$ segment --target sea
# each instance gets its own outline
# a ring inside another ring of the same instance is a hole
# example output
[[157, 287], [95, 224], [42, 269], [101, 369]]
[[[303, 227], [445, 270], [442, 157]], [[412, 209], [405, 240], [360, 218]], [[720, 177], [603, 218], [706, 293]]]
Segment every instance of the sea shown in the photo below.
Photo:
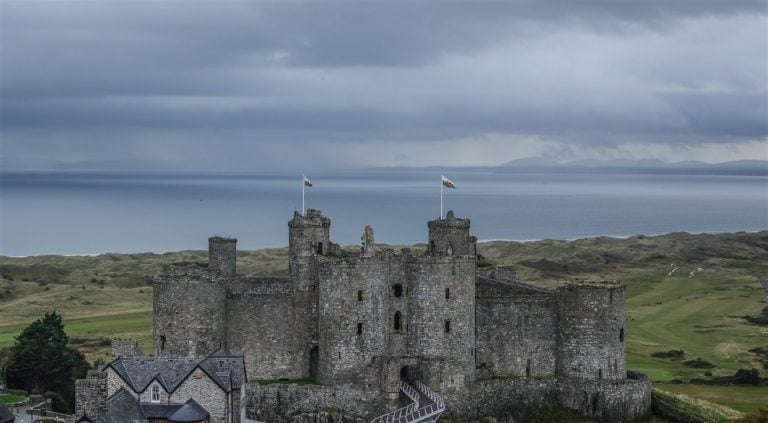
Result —
[[[658, 235], [672, 232], [709, 233], [768, 230], [768, 180], [767, 176], [733, 175], [573, 172], [502, 172], [478, 169], [442, 171], [435, 169], [361, 169], [307, 174], [313, 185], [304, 189], [304, 207], [318, 209], [331, 219], [331, 241], [344, 245], [359, 244], [365, 224], [374, 227], [376, 243], [407, 244], [427, 242], [427, 220], [437, 219], [441, 211], [441, 173], [455, 182], [456, 189], [442, 188], [443, 214], [452, 209], [457, 216], [471, 218], [471, 233], [481, 241], [508, 240], [573, 239], [602, 236]], [[0, 173], [0, 255], [13, 256], [156, 252], [206, 249], [209, 235], [236, 236], [239, 250], [287, 246], [288, 222], [296, 211], [302, 211], [302, 174], [70, 173]]]

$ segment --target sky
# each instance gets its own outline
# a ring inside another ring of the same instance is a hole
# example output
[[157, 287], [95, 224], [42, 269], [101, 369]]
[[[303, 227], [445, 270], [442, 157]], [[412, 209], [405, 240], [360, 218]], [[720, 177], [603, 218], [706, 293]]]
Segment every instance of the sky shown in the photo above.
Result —
[[765, 1], [617, 1], [567, 1], [445, 2], [409, 1], [376, 2], [92, 1], [0, 1], [0, 170], [64, 170], [288, 172], [375, 166], [488, 166], [530, 156], [562, 161], [589, 159], [648, 159], [715, 162], [768, 158], [768, 21]]

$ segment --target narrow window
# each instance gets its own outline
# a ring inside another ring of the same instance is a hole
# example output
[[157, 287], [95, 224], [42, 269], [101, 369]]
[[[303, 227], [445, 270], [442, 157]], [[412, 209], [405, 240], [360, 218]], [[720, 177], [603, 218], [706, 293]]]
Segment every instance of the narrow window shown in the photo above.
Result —
[[160, 389], [158, 385], [153, 385], [151, 388], [151, 402], [155, 403], [160, 402]]
[[450, 333], [451, 329], [450, 325], [450, 321], [446, 320], [445, 323], [445, 333]]
[[339, 350], [338, 355], [339, 361], [341, 358], [341, 353]]
[[313, 292], [316, 291], [316, 285], [312, 285], [312, 290]]
[[531, 377], [531, 365], [530, 360], [527, 360], [526, 369], [526, 377], [529, 378]]
[[620, 331], [619, 336], [619, 340], [620, 342], [624, 342], [624, 328], [621, 328]]
[[435, 243], [433, 240], [430, 240], [430, 254], [434, 254], [436, 252], [436, 248]]
[[445, 291], [445, 299], [450, 299], [450, 288], [446, 288]]
[[317, 254], [323, 255], [323, 243], [322, 241], [317, 243]]
[[363, 323], [357, 323], [357, 335], [361, 335], [362, 333], [363, 327]]
[[166, 337], [163, 335], [161, 335], [160, 338], [160, 349], [163, 350], [165, 349]]
[[603, 373], [602, 369], [599, 369], [598, 375], [598, 379], [602, 379], [603, 377]]
[[401, 329], [401, 313], [398, 311], [397, 311], [394, 316], [394, 329], [398, 331]]
[[399, 297], [398, 298], [402, 296], [402, 285], [398, 283], [398, 284], [393, 285], [393, 292], [395, 297]]
[[359, 301], [363, 301], [363, 292], [362, 290], [358, 290], [357, 295], [357, 300]]

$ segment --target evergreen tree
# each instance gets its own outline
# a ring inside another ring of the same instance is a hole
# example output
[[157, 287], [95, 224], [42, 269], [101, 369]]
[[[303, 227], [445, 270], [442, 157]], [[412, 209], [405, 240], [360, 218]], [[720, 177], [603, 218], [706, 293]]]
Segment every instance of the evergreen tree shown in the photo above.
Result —
[[57, 392], [67, 401], [70, 408], [74, 402], [74, 386], [76, 378], [83, 378], [88, 368], [88, 363], [80, 352], [68, 346], [68, 337], [65, 332], [63, 323], [60, 315], [54, 311], [46, 314], [28, 326], [16, 337], [16, 341], [12, 348], [13, 358], [7, 370], [9, 386], [39, 393], [50, 391]]

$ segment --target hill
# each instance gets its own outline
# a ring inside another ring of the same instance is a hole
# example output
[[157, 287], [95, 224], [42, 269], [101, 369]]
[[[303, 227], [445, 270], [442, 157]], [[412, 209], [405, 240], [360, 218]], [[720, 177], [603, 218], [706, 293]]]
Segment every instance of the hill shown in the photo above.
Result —
[[[510, 264], [517, 266], [519, 279], [546, 286], [553, 286], [568, 280], [620, 280], [627, 284], [627, 350], [628, 368], [646, 373], [655, 381], [714, 381], [733, 374], [739, 368], [756, 368], [765, 376], [768, 372], [768, 325], [761, 324], [764, 308], [768, 307], [765, 293], [756, 278], [768, 276], [768, 231], [756, 233], [701, 234], [676, 233], [653, 237], [639, 236], [623, 239], [603, 237], [566, 241], [547, 240], [522, 243], [501, 241], [478, 244], [478, 252], [484, 259], [481, 265]], [[110, 337], [139, 338], [145, 351], [151, 351], [152, 276], [169, 264], [181, 262], [205, 262], [208, 256], [206, 251], [183, 251], [163, 254], [106, 254], [89, 257], [43, 256], [20, 258], [0, 257], [0, 347], [7, 347], [24, 326], [49, 310], [56, 309], [63, 314], [72, 342], [92, 360], [106, 357]], [[287, 248], [238, 252], [238, 272], [266, 276], [287, 276]], [[768, 395], [768, 387], [741, 387], [737, 398], [722, 394], [722, 387], [692, 390], [689, 385], [665, 385], [664, 389], [694, 395], [699, 392], [709, 400], [715, 391], [723, 403], [744, 411], [753, 411]]]

